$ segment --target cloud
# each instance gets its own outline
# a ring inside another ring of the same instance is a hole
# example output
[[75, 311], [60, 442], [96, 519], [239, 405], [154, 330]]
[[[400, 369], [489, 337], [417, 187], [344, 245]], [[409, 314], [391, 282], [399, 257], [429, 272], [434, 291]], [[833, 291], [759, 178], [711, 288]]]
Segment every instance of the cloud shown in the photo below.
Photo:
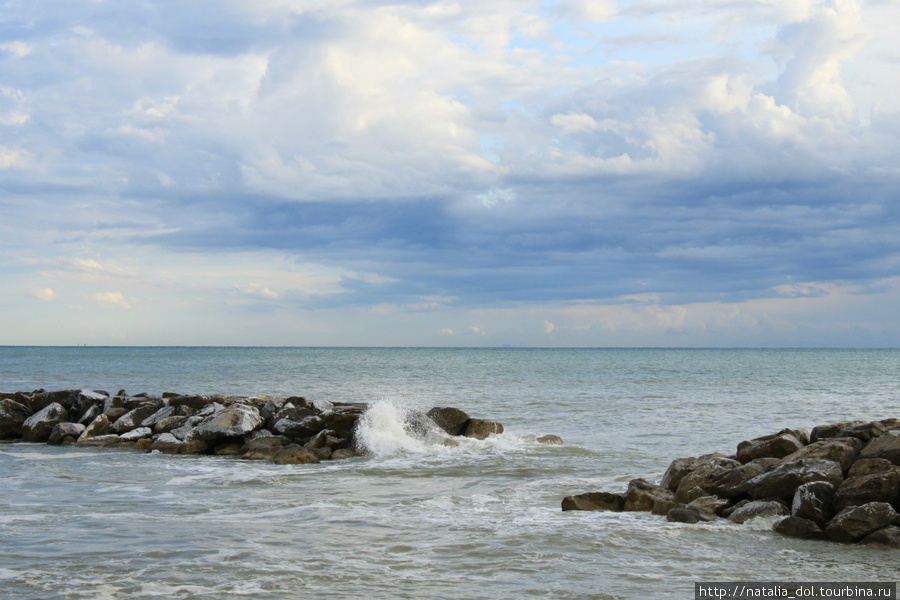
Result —
[[52, 289], [48, 288], [36, 288], [32, 290], [32, 296], [42, 301], [49, 302], [56, 298], [56, 293]]
[[125, 309], [131, 308], [130, 304], [125, 299], [121, 292], [115, 291], [117, 292], [101, 292], [94, 294], [94, 298], [102, 304], [107, 306]]

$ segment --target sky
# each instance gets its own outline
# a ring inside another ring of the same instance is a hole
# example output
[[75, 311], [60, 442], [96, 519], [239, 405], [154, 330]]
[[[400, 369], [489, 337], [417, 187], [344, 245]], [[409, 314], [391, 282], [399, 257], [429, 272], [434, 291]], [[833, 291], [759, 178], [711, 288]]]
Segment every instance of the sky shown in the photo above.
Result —
[[900, 347], [900, 0], [509, 0], [388, 2], [375, 0], [0, 0], [0, 345], [522, 346], [615, 347]]

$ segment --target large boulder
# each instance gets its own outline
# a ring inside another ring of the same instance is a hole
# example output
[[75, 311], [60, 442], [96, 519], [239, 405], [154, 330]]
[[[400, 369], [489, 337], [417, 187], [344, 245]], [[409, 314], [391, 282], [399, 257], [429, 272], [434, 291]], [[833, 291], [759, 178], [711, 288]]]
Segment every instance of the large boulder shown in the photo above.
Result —
[[890, 430], [881, 436], [872, 440], [863, 448], [858, 457], [859, 459], [870, 458], [883, 458], [890, 461], [895, 465], [900, 465], [900, 430]]
[[205, 440], [212, 441], [224, 438], [242, 436], [251, 432], [263, 424], [264, 420], [255, 406], [236, 403], [207, 418], [197, 426], [197, 433]]
[[682, 504], [687, 504], [697, 498], [714, 493], [712, 489], [717, 478], [736, 468], [741, 467], [741, 463], [731, 459], [718, 457], [703, 463], [697, 468], [684, 475], [679, 482], [674, 495], [674, 502]]
[[0, 402], [0, 439], [9, 439], [22, 437], [22, 427], [24, 423], [32, 414], [32, 410], [27, 406], [12, 399], [3, 398]]
[[292, 444], [279, 448], [268, 460], [273, 463], [282, 465], [291, 464], [308, 464], [320, 462], [318, 456], [313, 452], [296, 444]]
[[865, 423], [848, 426], [840, 431], [836, 437], [843, 438], [852, 437], [866, 443], [884, 434], [887, 428], [880, 422], [875, 421], [873, 422]]
[[799, 449], [783, 459], [785, 463], [792, 462], [803, 458], [827, 460], [838, 462], [841, 466], [842, 472], [847, 473], [862, 448], [864, 444], [858, 437], [846, 436], [848, 437], [833, 438], [817, 441]]
[[82, 435], [76, 442], [76, 446], [97, 447], [117, 447], [121, 442], [120, 437], [115, 434], [105, 434], [86, 438]]
[[772, 457], [777, 458], [783, 458], [793, 453], [805, 445], [805, 431], [785, 429], [775, 434], [741, 442], [737, 447], [736, 459], [742, 463], [746, 463], [758, 458]]
[[68, 422], [71, 420], [69, 411], [64, 408], [61, 404], [55, 402], [48, 405], [41, 410], [30, 416], [22, 423], [22, 436], [24, 441], [29, 442], [47, 442], [54, 427], [61, 422]]
[[900, 549], [900, 527], [890, 526], [876, 531], [868, 535], [861, 540], [860, 544], [873, 548], [882, 550], [895, 549]]
[[452, 407], [435, 407], [426, 412], [427, 416], [433, 420], [435, 424], [449, 435], [454, 436], [462, 435], [465, 431], [470, 419], [469, 415], [460, 409]]
[[674, 505], [674, 494], [668, 489], [651, 483], [643, 479], [635, 479], [629, 482], [624, 498], [623, 511], [651, 511], [657, 514], [666, 514]]
[[715, 466], [739, 466], [740, 464], [725, 456], [719, 453], [715, 453], [697, 457], [679, 458], [672, 461], [663, 476], [660, 485], [675, 492], [684, 477], [690, 473], [704, 467]]
[[833, 541], [844, 542], [855, 542], [878, 530], [891, 525], [897, 514], [889, 504], [882, 502], [872, 502], [860, 506], [848, 507], [841, 511], [830, 521], [825, 529], [825, 536]]
[[834, 500], [836, 489], [832, 483], [825, 481], [815, 481], [800, 485], [794, 495], [791, 507], [791, 516], [811, 521], [824, 526], [834, 515]]
[[781, 498], [791, 501], [796, 490], [800, 485], [814, 481], [826, 481], [838, 487], [843, 480], [843, 476], [840, 464], [834, 461], [815, 459], [801, 459], [793, 462], [783, 463], [771, 471], [758, 476], [747, 482], [747, 491], [752, 498]]
[[884, 502], [895, 505], [900, 498], [900, 468], [896, 467], [889, 470], [856, 476], [845, 480], [838, 489], [835, 498], [835, 504], [838, 511], [846, 507], [862, 505], [872, 502]]
[[773, 529], [777, 532], [787, 536], [803, 539], [824, 539], [824, 533], [819, 524], [811, 520], [795, 516], [789, 516], [774, 525]]
[[707, 522], [715, 520], [717, 518], [715, 514], [708, 510], [691, 504], [687, 505], [681, 504], [675, 504], [666, 514], [666, 519], [670, 522], [693, 524], [700, 522]]
[[79, 440], [106, 435], [109, 435], [110, 422], [106, 414], [101, 413], [88, 425], [79, 437]]
[[789, 515], [788, 509], [782, 502], [775, 500], [755, 500], [744, 504], [728, 516], [728, 519], [736, 523], [743, 523], [757, 517], [768, 517], [785, 515]]
[[499, 423], [480, 419], [470, 419], [464, 432], [465, 437], [482, 440], [493, 434], [501, 434], [504, 430], [503, 425]]
[[724, 498], [736, 498], [747, 493], [747, 484], [754, 478], [771, 470], [780, 463], [781, 459], [771, 458], [760, 458], [731, 469], [714, 477], [705, 488], [714, 495]]
[[62, 444], [66, 438], [72, 438], [67, 444], [77, 440], [84, 431], [86, 427], [82, 424], [66, 422], [60, 422], [55, 425], [49, 437], [48, 442], [50, 444]]
[[149, 417], [157, 412], [160, 407], [156, 402], [150, 401], [138, 406], [130, 410], [114, 421], [110, 427], [112, 432], [120, 435], [127, 432], [140, 427], [142, 422]]
[[858, 460], [854, 463], [847, 474], [847, 478], [849, 478], [876, 473], [892, 470], [896, 466], [888, 460], [881, 458], [868, 458]]
[[178, 395], [166, 398], [168, 405], [176, 408], [182, 406], [187, 407], [196, 412], [202, 410], [204, 407], [213, 402], [213, 400], [207, 396], [195, 395]]
[[613, 511], [618, 512], [623, 510], [624, 502], [624, 496], [621, 494], [617, 494], [605, 492], [592, 492], [588, 493], [564, 497], [561, 504], [563, 511], [575, 510], [586, 511]]
[[833, 424], [820, 425], [813, 428], [810, 434], [810, 444], [820, 440], [835, 437], [841, 431], [851, 426], [864, 423], [865, 422], [857, 420], [855, 421], [850, 421]]
[[337, 431], [352, 431], [359, 419], [366, 410], [368, 405], [361, 403], [333, 403], [332, 407], [322, 412], [321, 417], [325, 422], [327, 428]]

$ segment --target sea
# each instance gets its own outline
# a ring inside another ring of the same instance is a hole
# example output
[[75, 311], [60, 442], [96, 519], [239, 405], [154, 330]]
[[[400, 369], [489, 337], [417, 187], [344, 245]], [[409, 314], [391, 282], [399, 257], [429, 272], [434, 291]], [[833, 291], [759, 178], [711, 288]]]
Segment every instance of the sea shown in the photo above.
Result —
[[[1, 347], [0, 391], [76, 389], [158, 393], [303, 396], [314, 401], [370, 403], [359, 437], [369, 451], [362, 457], [310, 465], [281, 465], [216, 456], [177, 456], [121, 450], [0, 442], [0, 598], [12, 600], [253, 599], [519, 599], [588, 600], [693, 598], [695, 582], [758, 581], [799, 582], [894, 582], [900, 578], [900, 552], [787, 538], [772, 531], [772, 519], [681, 525], [647, 513], [561, 512], [562, 497], [592, 491], [622, 492], [633, 477], [657, 481], [673, 459], [715, 452], [733, 453], [739, 442], [787, 428], [805, 428], [849, 420], [900, 417], [900, 350], [688, 349]], [[410, 412], [447, 405], [505, 425], [503, 434], [450, 447], [412, 435], [404, 426]], [[565, 445], [542, 445], [535, 440], [546, 433], [561, 436]]]

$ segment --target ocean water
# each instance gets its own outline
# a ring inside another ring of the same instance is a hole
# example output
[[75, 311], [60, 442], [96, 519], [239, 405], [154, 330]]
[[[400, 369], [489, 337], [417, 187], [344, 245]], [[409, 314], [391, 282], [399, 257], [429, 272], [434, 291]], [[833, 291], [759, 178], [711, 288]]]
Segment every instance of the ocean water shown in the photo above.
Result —
[[[432, 349], [206, 348], [0, 348], [1, 391], [86, 388], [110, 391], [301, 395], [313, 400], [370, 402], [363, 435], [371, 454], [344, 461], [282, 466], [213, 456], [173, 456], [117, 450], [0, 443], [0, 599], [281, 599], [290, 598], [591, 599], [690, 598], [695, 581], [897, 581], [900, 553], [787, 538], [771, 532], [771, 520], [684, 525], [645, 513], [560, 512], [562, 496], [590, 491], [622, 491], [632, 477], [659, 478], [672, 459], [718, 451], [731, 453], [740, 441], [789, 427], [807, 427], [857, 418], [866, 420], [900, 416], [900, 350]], [[406, 410], [455, 405], [474, 416], [503, 422], [506, 432], [483, 441], [466, 440], [455, 449], [408, 435], [402, 427]], [[550, 433], [563, 437], [565, 446], [537, 445], [534, 437]]]

